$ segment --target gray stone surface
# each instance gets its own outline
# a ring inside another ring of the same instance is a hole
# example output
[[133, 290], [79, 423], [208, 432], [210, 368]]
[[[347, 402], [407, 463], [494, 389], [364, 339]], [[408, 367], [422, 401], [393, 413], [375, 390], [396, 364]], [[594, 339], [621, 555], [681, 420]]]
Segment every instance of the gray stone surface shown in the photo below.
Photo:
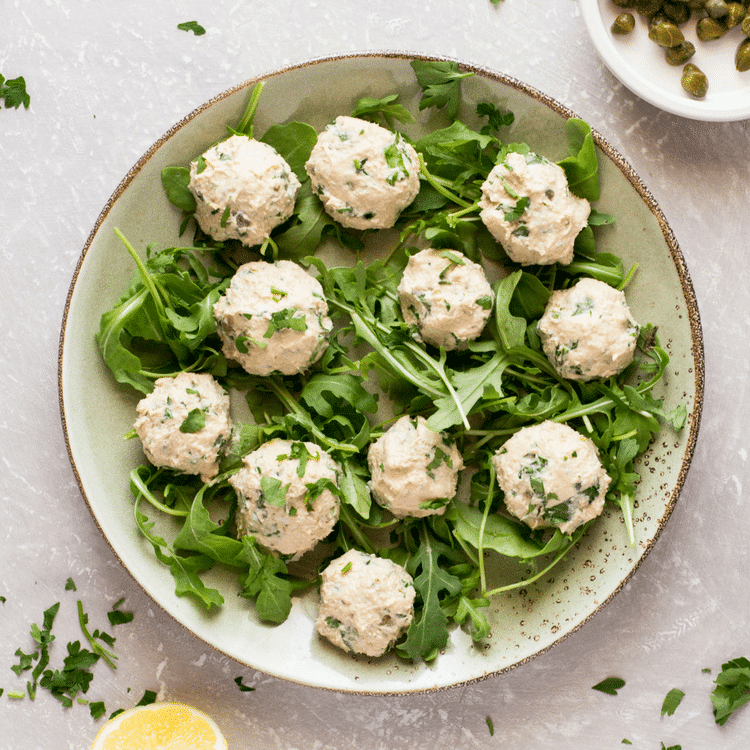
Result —
[[[706, 124], [669, 115], [641, 101], [616, 81], [596, 56], [574, 0], [505, 0], [496, 6], [485, 0], [403, 2], [399, 0], [272, 0], [165, 3], [76, 0], [5, 1], [2, 5], [1, 74], [25, 77], [32, 102], [29, 110], [0, 110], [0, 405], [0, 596], [0, 749], [7, 750], [87, 748], [99, 727], [83, 704], [66, 709], [42, 690], [34, 701], [8, 697], [26, 683], [10, 670], [17, 647], [30, 652], [29, 627], [51, 603], [63, 601], [56, 625], [58, 644], [80, 637], [74, 602], [81, 598], [94, 626], [107, 628], [106, 613], [121, 597], [136, 619], [117, 629], [118, 670], [99, 664], [87, 699], [105, 701], [108, 711], [133, 705], [147, 689], [204, 708], [220, 722], [232, 748], [267, 750], [436, 750], [486, 748], [606, 750], [628, 739], [636, 749], [680, 745], [687, 750], [739, 750], [749, 745], [750, 707], [716, 727], [709, 696], [723, 660], [750, 653], [747, 506], [750, 342], [748, 239], [750, 235], [749, 122]], [[634, 166], [663, 208], [684, 252], [700, 304], [706, 348], [707, 389], [697, 452], [682, 497], [655, 549], [619, 595], [588, 624], [549, 652], [510, 673], [467, 686], [429, 694], [382, 697], [352, 696], [288, 684], [245, 668], [200, 642], [151, 602], [116, 559], [86, 508], [68, 460], [59, 419], [57, 384], [58, 335], [68, 288], [78, 256], [102, 207], [134, 161], [175, 122], [212, 96], [263, 71], [333, 53], [391, 49], [446, 55], [506, 72], [559, 100], [598, 129]], [[659, 716], [664, 695], [675, 686], [687, 694], [674, 716]], [[590, 689], [609, 674], [628, 682], [616, 698]], [[176, 30], [177, 24], [196, 18], [208, 31], [202, 37]], [[240, 693], [233, 679], [239, 676], [256, 691]], [[63, 591], [70, 576], [78, 592]]]

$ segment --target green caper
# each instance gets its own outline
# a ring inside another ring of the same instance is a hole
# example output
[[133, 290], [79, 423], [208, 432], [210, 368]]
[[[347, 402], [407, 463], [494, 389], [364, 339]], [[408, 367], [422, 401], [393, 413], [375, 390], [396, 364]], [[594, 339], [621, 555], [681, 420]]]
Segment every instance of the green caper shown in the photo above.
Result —
[[746, 39], [738, 46], [735, 56], [735, 67], [740, 72], [744, 72], [750, 70], [750, 39]]
[[687, 4], [691, 11], [703, 11], [705, 4], [706, 0], [688, 0]]
[[635, 19], [632, 13], [625, 12], [617, 15], [611, 27], [612, 33], [619, 35], [626, 35], [633, 31], [635, 24]]
[[681, 85], [686, 92], [697, 98], [704, 98], [708, 89], [708, 80], [706, 76], [698, 67], [691, 63], [687, 63], [683, 69], [681, 80]]
[[733, 28], [741, 24], [746, 15], [746, 11], [744, 5], [739, 2], [730, 2], [728, 5], [728, 14], [724, 17], [723, 22], [727, 29]]
[[665, 53], [665, 59], [670, 65], [677, 66], [685, 64], [695, 53], [695, 47], [693, 43], [687, 40], [675, 47], [667, 49]]
[[677, 24], [681, 25], [689, 21], [691, 14], [691, 10], [687, 4], [678, 0], [666, 0], [662, 6], [662, 12], [668, 19]]
[[699, 40], [704, 41], [709, 41], [718, 39], [726, 33], [727, 28], [719, 21], [708, 16], [699, 19], [696, 26], [696, 32]]
[[748, 13], [742, 21], [741, 24], [741, 30], [746, 36], [750, 37], [750, 13]]
[[710, 18], [717, 19], [725, 17], [730, 12], [726, 0], [706, 0], [705, 9]]
[[616, 6], [625, 10], [631, 9], [634, 4], [634, 0], [612, 0], [612, 3]]
[[662, 0], [635, 0], [634, 5], [636, 12], [643, 16], [649, 16], [658, 12], [662, 4]]
[[683, 33], [673, 22], [667, 21], [662, 21], [653, 25], [650, 29], [648, 35], [649, 39], [666, 48], [676, 47], [685, 41]]

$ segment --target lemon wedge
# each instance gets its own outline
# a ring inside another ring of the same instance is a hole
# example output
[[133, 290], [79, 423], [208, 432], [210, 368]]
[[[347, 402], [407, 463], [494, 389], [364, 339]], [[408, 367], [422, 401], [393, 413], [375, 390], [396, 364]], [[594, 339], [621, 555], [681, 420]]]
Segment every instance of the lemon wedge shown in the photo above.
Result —
[[215, 721], [202, 712], [188, 705], [163, 702], [133, 708], [125, 711], [107, 722], [99, 732], [90, 750], [183, 750], [188, 747], [192, 750], [227, 750], [227, 743]]

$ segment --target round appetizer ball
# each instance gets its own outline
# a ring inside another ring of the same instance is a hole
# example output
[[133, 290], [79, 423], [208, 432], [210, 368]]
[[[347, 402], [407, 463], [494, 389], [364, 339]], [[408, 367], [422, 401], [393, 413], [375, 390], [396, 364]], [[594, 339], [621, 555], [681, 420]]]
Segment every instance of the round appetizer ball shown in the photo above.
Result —
[[583, 278], [569, 289], [554, 291], [537, 326], [545, 354], [561, 377], [574, 380], [587, 381], [598, 378], [607, 378], [620, 372], [632, 362], [640, 330], [632, 315], [623, 292], [595, 279]]
[[137, 417], [134, 428], [142, 443], [145, 455], [154, 466], [170, 468], [189, 474], [198, 474], [205, 482], [217, 475], [219, 455], [231, 432], [230, 403], [228, 394], [210, 374], [181, 372], [176, 376], [156, 379], [154, 390], [137, 403]]
[[243, 467], [228, 479], [238, 496], [236, 522], [239, 537], [253, 536], [259, 544], [282, 557], [294, 560], [313, 548], [332, 531], [339, 517], [340, 499], [332, 487], [337, 488], [341, 471], [339, 465], [322, 449], [313, 443], [276, 438], [262, 445], [243, 459]]
[[400, 135], [368, 121], [346, 116], [340, 116], [321, 133], [305, 166], [315, 193], [319, 196], [327, 213], [343, 226], [356, 229], [385, 228], [392, 227], [403, 209], [414, 200], [420, 188], [418, 156], [414, 148]]
[[546, 421], [537, 425], [522, 428], [507, 441], [493, 456], [492, 460], [508, 511], [532, 528], [555, 527], [569, 535], [581, 525], [601, 514], [610, 478], [601, 464], [597, 448], [592, 441], [567, 425]]
[[480, 335], [491, 313], [493, 301], [492, 290], [482, 267], [455, 250], [424, 249], [410, 257], [398, 287], [401, 310], [406, 323], [417, 326], [422, 340], [435, 346], [450, 350], [465, 348], [468, 341], [475, 339]]
[[195, 218], [204, 232], [219, 241], [234, 239], [249, 247], [258, 245], [268, 238], [272, 230], [292, 215], [300, 183], [287, 162], [269, 145], [242, 135], [234, 135], [210, 148], [199, 158], [191, 163], [189, 188], [196, 200]]
[[586, 226], [590, 212], [590, 206], [587, 200], [577, 197], [570, 192], [565, 173], [561, 167], [533, 153], [525, 154], [510, 152], [502, 163], [495, 166], [482, 186], [482, 197], [480, 201], [480, 217], [492, 235], [502, 246], [511, 260], [523, 265], [560, 263], [567, 265], [572, 261], [576, 236]]
[[371, 475], [370, 486], [376, 501], [398, 518], [419, 517], [443, 513], [447, 504], [456, 494], [458, 474], [463, 467], [463, 460], [456, 446], [443, 434], [429, 429], [423, 416], [414, 419], [403, 415], [383, 435], [371, 444], [368, 450], [368, 465]]
[[412, 578], [404, 568], [392, 561], [352, 549], [330, 563], [321, 573], [320, 605], [316, 626], [319, 633], [341, 649], [373, 657], [381, 656], [406, 632], [413, 618], [415, 591]]
[[277, 262], [253, 261], [239, 266], [224, 294], [213, 307], [218, 333], [223, 343], [223, 352], [229, 358], [236, 361], [250, 374], [264, 376], [274, 372], [290, 375], [305, 371], [321, 357], [327, 346], [332, 325], [322, 287], [318, 281], [294, 262], [282, 260]]

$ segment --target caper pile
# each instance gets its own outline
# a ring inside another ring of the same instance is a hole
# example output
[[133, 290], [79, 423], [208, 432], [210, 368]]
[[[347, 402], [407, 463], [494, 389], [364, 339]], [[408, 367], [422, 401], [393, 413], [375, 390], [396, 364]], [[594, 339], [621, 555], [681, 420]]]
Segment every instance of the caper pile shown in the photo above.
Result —
[[708, 89], [708, 79], [698, 66], [689, 61], [696, 52], [695, 45], [685, 38], [680, 27], [689, 22], [695, 22], [697, 38], [704, 43], [721, 38], [729, 31], [739, 27], [744, 37], [737, 48], [735, 56], [735, 68], [741, 72], [750, 70], [750, 0], [610, 0], [623, 12], [618, 14], [611, 28], [612, 33], [622, 35], [630, 33], [635, 28], [635, 18], [631, 10], [643, 17], [648, 25], [648, 37], [664, 49], [666, 62], [674, 66], [683, 66], [681, 82], [686, 92], [697, 98], [705, 97]]

